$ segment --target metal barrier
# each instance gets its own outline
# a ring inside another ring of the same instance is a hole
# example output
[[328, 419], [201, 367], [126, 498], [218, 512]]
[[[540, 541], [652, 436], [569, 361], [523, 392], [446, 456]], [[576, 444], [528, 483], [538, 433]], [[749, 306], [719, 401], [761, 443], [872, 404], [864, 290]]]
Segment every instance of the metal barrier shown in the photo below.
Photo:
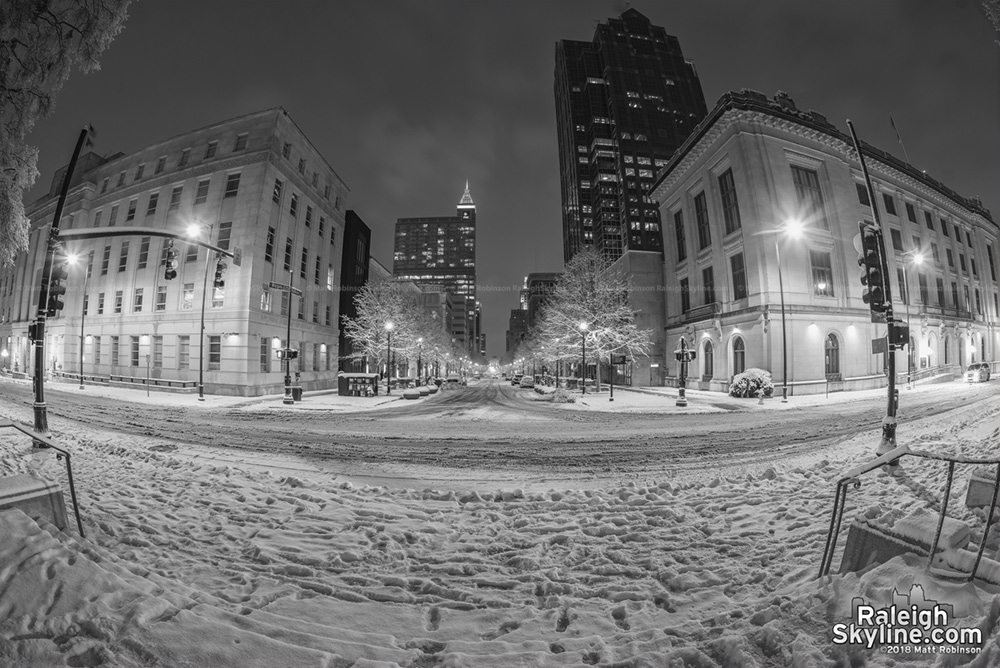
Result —
[[58, 445], [50, 438], [13, 422], [12, 420], [0, 420], [0, 429], [7, 428], [12, 428], [30, 437], [35, 443], [40, 443], [45, 447], [53, 449], [57, 452], [57, 459], [61, 459], [65, 456], [67, 473], [71, 497], [77, 522], [79, 533], [81, 537], [85, 536], [76, 496], [71, 464], [71, 454], [66, 450]]
[[907, 445], [902, 445], [867, 463], [855, 467], [838, 480], [830, 526], [818, 577], [829, 574], [841, 526], [848, 485], [853, 485], [856, 490], [862, 485], [859, 476], [907, 456], [943, 461], [947, 461], [949, 465], [946, 485], [936, 532], [929, 554], [928, 569], [932, 565], [940, 538], [953, 481], [955, 464], [991, 464], [996, 466], [993, 495], [982, 537], [972, 571], [968, 577], [969, 583], [974, 580], [985, 548], [990, 526], [992, 522], [1000, 490], [1000, 459], [976, 459], [919, 451], [911, 451]]

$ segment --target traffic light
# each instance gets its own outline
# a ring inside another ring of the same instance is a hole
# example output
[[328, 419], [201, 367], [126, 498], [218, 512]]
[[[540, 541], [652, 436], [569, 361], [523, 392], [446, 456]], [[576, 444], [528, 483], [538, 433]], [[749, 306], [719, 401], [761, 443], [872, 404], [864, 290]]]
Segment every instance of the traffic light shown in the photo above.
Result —
[[290, 359], [297, 359], [298, 357], [298, 350], [294, 349], [288, 349], [287, 352], [287, 358]]
[[276, 349], [275, 351], [276, 359], [281, 360], [285, 359], [285, 353], [284, 349]]
[[228, 265], [221, 259], [218, 262], [215, 274], [213, 285], [215, 289], [223, 288], [225, 284], [223, 277]]
[[63, 296], [67, 288], [69, 258], [60, 242], [54, 242], [53, 247], [53, 252], [51, 269], [48, 290], [47, 317], [53, 317], [64, 308]]
[[164, 280], [173, 280], [177, 275], [177, 270], [179, 263], [177, 259], [178, 251], [173, 248], [173, 239], [168, 239], [166, 247], [164, 265], [165, 263]]
[[884, 321], [887, 308], [888, 289], [887, 288], [886, 265], [882, 234], [876, 226], [866, 221], [861, 221], [859, 225], [860, 229], [860, 236], [858, 265], [862, 268], [861, 282], [865, 289], [862, 296], [864, 303], [868, 304], [872, 313], [873, 321]]

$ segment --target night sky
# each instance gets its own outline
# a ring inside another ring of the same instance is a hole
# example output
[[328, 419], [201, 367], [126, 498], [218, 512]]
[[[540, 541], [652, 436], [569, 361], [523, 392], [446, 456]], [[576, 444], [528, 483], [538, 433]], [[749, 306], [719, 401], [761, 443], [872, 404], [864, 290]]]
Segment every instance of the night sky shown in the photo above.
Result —
[[[67, 163], [80, 127], [89, 122], [99, 130], [94, 151], [131, 153], [153, 143], [221, 120], [282, 105], [350, 188], [348, 203], [372, 227], [374, 256], [391, 269], [393, 231], [396, 218], [453, 215], [467, 179], [478, 210], [478, 275], [490, 357], [503, 355], [506, 325], [524, 275], [533, 271], [560, 271], [562, 264], [559, 176], [553, 86], [555, 43], [561, 39], [592, 40], [596, 24], [621, 13], [627, 4], [607, 1], [435, 1], [359, 0], [328, 2], [147, 1], [134, 2], [124, 29], [101, 59], [103, 69], [91, 75], [74, 74], [58, 98], [55, 113], [38, 124], [28, 141], [40, 148], [39, 179], [25, 201], [43, 196], [57, 167]], [[863, 140], [903, 158], [888, 118], [893, 115], [911, 163], [964, 196], [979, 196], [1000, 222], [1000, 36], [988, 22], [978, 0], [794, 0], [746, 1], [689, 0], [666, 2], [638, 1], [631, 4], [680, 40], [685, 56], [696, 64], [709, 110], [725, 91], [753, 88], [770, 96], [784, 89], [801, 109], [815, 109], [844, 131], [849, 117]]]

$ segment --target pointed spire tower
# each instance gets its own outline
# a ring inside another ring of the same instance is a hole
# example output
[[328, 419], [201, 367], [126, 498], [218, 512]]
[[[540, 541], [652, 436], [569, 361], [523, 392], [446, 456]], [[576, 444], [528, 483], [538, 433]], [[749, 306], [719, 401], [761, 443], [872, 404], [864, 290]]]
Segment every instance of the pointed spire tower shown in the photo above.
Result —
[[468, 219], [475, 220], [475, 205], [470, 193], [468, 179], [465, 186], [465, 190], [458, 204], [458, 215], [464, 219]]

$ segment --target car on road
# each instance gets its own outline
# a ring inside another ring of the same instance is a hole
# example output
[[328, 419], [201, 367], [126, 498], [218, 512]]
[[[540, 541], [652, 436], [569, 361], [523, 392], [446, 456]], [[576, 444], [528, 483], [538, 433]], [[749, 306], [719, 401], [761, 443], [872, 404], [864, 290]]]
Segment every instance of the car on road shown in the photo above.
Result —
[[514, 387], [515, 386], [519, 385], [520, 382], [523, 377], [523, 374], [516, 374], [511, 377], [511, 383]]
[[965, 379], [968, 383], [979, 382], [986, 382], [990, 380], [991, 375], [990, 364], [986, 362], [979, 363], [974, 363], [969, 365], [966, 370]]
[[533, 377], [528, 375], [524, 375], [519, 382], [519, 388], [535, 388], [535, 382]]

